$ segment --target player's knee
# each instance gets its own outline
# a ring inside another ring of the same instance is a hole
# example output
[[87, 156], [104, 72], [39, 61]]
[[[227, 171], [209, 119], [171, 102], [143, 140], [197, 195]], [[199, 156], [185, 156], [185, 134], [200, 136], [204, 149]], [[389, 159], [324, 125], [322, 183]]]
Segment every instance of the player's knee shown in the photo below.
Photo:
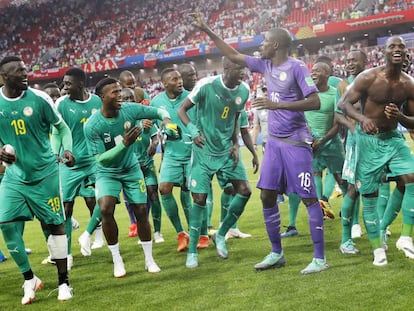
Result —
[[172, 193], [173, 185], [169, 183], [161, 183], [159, 186], [159, 190], [161, 195], [166, 195]]
[[135, 216], [136, 216], [137, 220], [142, 220], [147, 219], [147, 208], [146, 204], [135, 204], [130, 206], [133, 208]]
[[47, 241], [47, 245], [52, 259], [57, 259], [55, 260], [64, 259], [67, 257], [67, 253], [68, 243], [66, 235], [50, 235]]

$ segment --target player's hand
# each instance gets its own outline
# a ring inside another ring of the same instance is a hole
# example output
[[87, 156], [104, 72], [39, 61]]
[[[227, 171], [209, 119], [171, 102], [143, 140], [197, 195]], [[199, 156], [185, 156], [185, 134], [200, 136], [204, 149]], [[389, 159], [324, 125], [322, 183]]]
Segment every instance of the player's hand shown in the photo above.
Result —
[[259, 168], [259, 161], [256, 153], [253, 157], [252, 161], [253, 169], [253, 173], [256, 174]]
[[67, 150], [65, 150], [61, 159], [62, 163], [69, 167], [73, 167], [75, 164], [75, 159], [71, 151]]
[[321, 145], [321, 141], [316, 139], [314, 139], [312, 143], [312, 148], [313, 152], [316, 152]]
[[151, 157], [155, 155], [158, 144], [158, 142], [154, 143], [152, 142], [147, 149], [147, 154], [150, 158]]
[[125, 131], [123, 139], [123, 142], [126, 147], [128, 147], [134, 143], [138, 137], [142, 132], [142, 128], [138, 126], [134, 126], [132, 129], [126, 128]]
[[150, 129], [151, 128], [153, 124], [151, 120], [147, 119], [143, 119], [142, 121], [141, 119], [141, 123], [144, 130]]
[[203, 31], [205, 31], [209, 29], [208, 25], [203, 21], [202, 17], [200, 12], [193, 12], [195, 13], [191, 13], [188, 15], [192, 17], [196, 20], [191, 24], [194, 26], [198, 28]]
[[171, 119], [167, 118], [164, 118], [160, 126], [160, 129], [165, 128], [168, 123], [171, 123]]
[[277, 102], [273, 102], [266, 97], [260, 97], [255, 99], [254, 100], [252, 106], [254, 108], [258, 110], [266, 109], [271, 110], [277, 110], [278, 108], [278, 104]]
[[11, 153], [9, 153], [5, 151], [5, 147], [3, 146], [4, 147], [0, 148], [0, 160], [8, 164], [11, 164], [15, 162], [16, 160], [16, 155]]
[[398, 106], [393, 103], [389, 103], [389, 104], [385, 106], [384, 112], [387, 119], [393, 119], [398, 120], [401, 114], [400, 110], [399, 110]]
[[232, 146], [229, 151], [229, 157], [233, 158], [233, 166], [236, 167], [239, 161], [239, 146], [236, 144]]
[[205, 135], [200, 131], [199, 133], [200, 135], [194, 138], [193, 141], [193, 142], [197, 147], [202, 148], [203, 148], [204, 145], [206, 141]]
[[368, 118], [366, 118], [360, 123], [361, 125], [362, 130], [368, 134], [374, 135], [372, 134], [378, 134], [379, 130], [377, 126], [373, 120]]

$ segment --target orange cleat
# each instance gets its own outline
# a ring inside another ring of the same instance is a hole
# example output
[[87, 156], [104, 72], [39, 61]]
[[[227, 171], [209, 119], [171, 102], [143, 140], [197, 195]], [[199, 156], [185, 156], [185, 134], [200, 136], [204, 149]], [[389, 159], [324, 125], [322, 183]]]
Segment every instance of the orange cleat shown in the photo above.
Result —
[[129, 228], [129, 232], [128, 236], [130, 237], [134, 237], [138, 236], [138, 231], [137, 224], [131, 224]]
[[320, 205], [324, 216], [331, 219], [335, 219], [335, 217], [334, 213], [330, 207], [330, 204], [328, 202], [321, 200], [319, 200]]
[[209, 246], [209, 237], [206, 235], [201, 235], [199, 239], [199, 243], [197, 245], [197, 249], [201, 249], [208, 248]]
[[189, 235], [185, 232], [183, 231], [179, 233], [177, 237], [178, 245], [177, 251], [180, 252], [185, 250], [188, 248], [189, 240]]

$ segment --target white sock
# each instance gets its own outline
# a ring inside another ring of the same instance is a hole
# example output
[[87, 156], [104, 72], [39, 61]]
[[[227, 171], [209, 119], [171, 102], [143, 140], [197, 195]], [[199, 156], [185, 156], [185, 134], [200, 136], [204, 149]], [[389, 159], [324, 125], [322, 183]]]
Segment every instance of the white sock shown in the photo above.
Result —
[[95, 241], [102, 241], [103, 238], [102, 233], [103, 233], [102, 231], [102, 227], [100, 226], [101, 227], [97, 227], [95, 230]]
[[150, 241], [141, 241], [142, 248], [144, 252], [145, 261], [154, 261], [152, 253], [152, 240]]
[[113, 259], [117, 259], [121, 257], [119, 247], [119, 243], [117, 243], [113, 245], [108, 245], [108, 247], [111, 252]]

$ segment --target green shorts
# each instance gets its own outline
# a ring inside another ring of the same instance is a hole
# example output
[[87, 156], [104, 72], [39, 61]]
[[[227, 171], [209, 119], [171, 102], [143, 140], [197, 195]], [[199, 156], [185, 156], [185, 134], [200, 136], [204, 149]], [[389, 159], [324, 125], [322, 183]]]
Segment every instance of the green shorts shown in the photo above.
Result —
[[179, 161], [175, 159], [170, 159], [167, 157], [163, 157], [160, 170], [160, 183], [172, 183], [177, 186], [179, 186], [187, 184], [190, 168], [190, 159], [182, 161]]
[[211, 156], [207, 155], [201, 150], [193, 150], [193, 157], [191, 169], [190, 184], [190, 190], [194, 193], [208, 193], [211, 186], [211, 181], [214, 175], [214, 174], [221, 175], [226, 182], [225, 184], [232, 180], [247, 180], [247, 176], [245, 168], [240, 158], [237, 166], [234, 166], [233, 158], [231, 158], [227, 155], [221, 156]]
[[399, 176], [414, 173], [414, 157], [411, 153], [409, 148], [402, 134], [397, 130], [392, 131], [375, 135], [369, 135], [361, 131], [358, 127], [355, 131], [356, 150], [357, 157], [356, 184], [361, 194], [368, 194], [376, 192], [378, 189], [384, 169], [388, 168], [390, 172], [393, 176]]
[[128, 202], [138, 204], [146, 203], [147, 199], [146, 186], [143, 174], [139, 166], [138, 165], [125, 172], [121, 174], [111, 174], [98, 172], [96, 177], [95, 191], [97, 200], [105, 196], [111, 196], [119, 199], [119, 195], [122, 189]]
[[346, 148], [345, 159], [342, 172], [342, 179], [346, 180], [349, 184], [355, 185], [356, 160], [356, 149], [354, 135], [351, 131], [348, 131], [347, 135]]
[[343, 146], [338, 137], [323, 146], [321, 146], [314, 154], [312, 164], [314, 172], [322, 172], [326, 168], [332, 173], [336, 174], [337, 173], [341, 173], [343, 168], [344, 160], [344, 151]]
[[17, 220], [25, 221], [34, 219], [34, 216], [45, 223], [48, 224], [58, 225], [64, 223], [64, 214], [59, 191], [59, 174], [57, 169], [52, 174], [39, 181], [32, 183], [23, 183], [12, 178], [6, 174], [3, 178], [0, 187], [0, 200], [1, 204], [0, 213], [0, 223]]
[[94, 197], [94, 191], [93, 187], [95, 183], [96, 164], [88, 166], [82, 168], [72, 169], [63, 164], [59, 166], [62, 188], [63, 202], [70, 202], [74, 201], [75, 197], [79, 195], [86, 197]]
[[147, 166], [143, 167], [141, 167], [144, 177], [146, 185], [149, 186], [158, 185], [158, 181], [155, 164], [154, 163], [152, 160]]

